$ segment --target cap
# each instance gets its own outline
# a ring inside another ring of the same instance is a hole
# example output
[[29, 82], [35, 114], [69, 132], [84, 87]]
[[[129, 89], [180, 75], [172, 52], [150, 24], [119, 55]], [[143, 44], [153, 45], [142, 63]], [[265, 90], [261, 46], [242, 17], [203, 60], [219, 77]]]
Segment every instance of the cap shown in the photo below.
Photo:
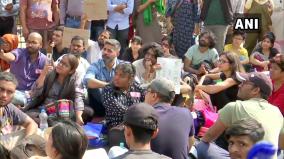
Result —
[[131, 125], [143, 128], [152, 130], [156, 130], [158, 127], [158, 116], [154, 108], [150, 105], [146, 103], [137, 103], [139, 104], [135, 104], [129, 107], [124, 117], [124, 123], [127, 124], [131, 124]]
[[175, 92], [175, 87], [173, 82], [165, 78], [157, 78], [152, 81], [148, 87], [149, 88], [154, 91], [166, 97], [171, 98], [172, 98], [174, 93], [172, 92]]
[[237, 72], [236, 75], [237, 80], [241, 82], [245, 81], [249, 81], [253, 83], [258, 87], [260, 88], [261, 92], [268, 96], [271, 95], [272, 89], [272, 83], [270, 79], [265, 73], [259, 72], [245, 73], [241, 73]]

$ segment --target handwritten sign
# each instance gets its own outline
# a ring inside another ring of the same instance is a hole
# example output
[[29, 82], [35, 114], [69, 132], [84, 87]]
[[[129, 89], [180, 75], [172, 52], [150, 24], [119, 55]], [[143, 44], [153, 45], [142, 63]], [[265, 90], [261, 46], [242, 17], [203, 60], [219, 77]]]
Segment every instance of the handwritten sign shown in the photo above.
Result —
[[107, 0], [84, 0], [84, 4], [83, 6], [84, 12], [86, 15], [88, 20], [98, 20], [107, 19]]
[[79, 36], [83, 38], [84, 38], [85, 42], [85, 48], [89, 47], [88, 46], [88, 39], [90, 39], [90, 32], [89, 30], [79, 29], [64, 27], [63, 38], [63, 46], [69, 48], [71, 43], [72, 38], [75, 36]]
[[160, 70], [157, 70], [156, 74], [156, 78], [165, 78], [172, 81], [175, 85], [175, 90], [176, 94], [180, 94], [180, 89], [181, 73], [183, 65], [182, 61], [181, 59], [165, 58], [158, 58], [156, 62], [162, 66]]

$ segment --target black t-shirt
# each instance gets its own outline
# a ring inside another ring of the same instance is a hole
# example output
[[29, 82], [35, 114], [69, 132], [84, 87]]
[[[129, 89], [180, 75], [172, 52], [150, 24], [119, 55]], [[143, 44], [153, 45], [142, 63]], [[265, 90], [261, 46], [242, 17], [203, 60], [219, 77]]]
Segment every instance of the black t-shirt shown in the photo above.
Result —
[[55, 61], [64, 54], [65, 54], [69, 53], [69, 49], [68, 48], [64, 48], [61, 52], [58, 52], [57, 50], [55, 46], [53, 49], [53, 52], [52, 57], [54, 61]]
[[[238, 86], [238, 84], [236, 84], [220, 92], [213, 94], [210, 95], [212, 103], [215, 107], [216, 105], [218, 110], [224, 107], [227, 103], [232, 102], [237, 100]], [[223, 81], [225, 81], [227, 78], [224, 73], [221, 73], [220, 75], [220, 79]], [[239, 82], [238, 81], [234, 75], [231, 78], [237, 82]]]
[[121, 60], [127, 61], [132, 63], [137, 60], [142, 58], [140, 57], [142, 56], [138, 55], [137, 59], [134, 59], [133, 55], [132, 54], [132, 49], [131, 48], [127, 48], [123, 55], [122, 56]]

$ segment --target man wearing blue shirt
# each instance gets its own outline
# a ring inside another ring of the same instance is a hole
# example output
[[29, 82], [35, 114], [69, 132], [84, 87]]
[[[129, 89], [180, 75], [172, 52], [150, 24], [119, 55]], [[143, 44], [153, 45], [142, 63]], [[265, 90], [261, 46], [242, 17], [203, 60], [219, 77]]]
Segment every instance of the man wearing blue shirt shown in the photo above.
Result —
[[120, 57], [123, 55], [121, 54], [125, 52], [125, 48], [128, 46], [128, 42], [129, 22], [129, 15], [132, 14], [134, 5], [134, 0], [108, 0], [108, 10], [109, 16], [108, 14], [107, 28], [112, 34], [112, 38], [116, 39], [120, 42], [121, 46], [120, 54], [119, 58]]
[[114, 72], [116, 65], [117, 65], [123, 61], [121, 61], [117, 59], [121, 47], [119, 42], [117, 40], [113, 39], [107, 39], [109, 40], [105, 40], [104, 47], [102, 51], [102, 59], [100, 59], [89, 67], [87, 71], [83, 81], [86, 86], [88, 89], [89, 105], [95, 110], [95, 114], [98, 116], [103, 116], [105, 115], [105, 111], [101, 100], [101, 94], [102, 88], [103, 88], [111, 82], [115, 72]]

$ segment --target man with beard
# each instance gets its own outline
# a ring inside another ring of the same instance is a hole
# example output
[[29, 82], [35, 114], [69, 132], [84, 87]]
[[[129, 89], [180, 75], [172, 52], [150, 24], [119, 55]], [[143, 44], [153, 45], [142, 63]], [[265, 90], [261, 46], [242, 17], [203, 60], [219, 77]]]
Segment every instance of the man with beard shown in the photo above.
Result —
[[201, 75], [205, 74], [208, 69], [206, 69], [206, 65], [213, 65], [213, 63], [215, 67], [219, 58], [218, 53], [214, 47], [215, 45], [215, 41], [214, 36], [211, 32], [207, 31], [200, 33], [199, 40], [199, 44], [196, 44], [189, 48], [185, 55], [184, 64], [184, 70], [187, 72], [193, 73], [197, 75]]
[[[14, 142], [13, 136], [15, 136], [15, 140], [20, 140], [22, 137], [27, 136], [34, 134], [37, 130], [38, 126], [37, 125], [31, 118], [21, 111], [11, 103], [12, 100], [18, 83], [17, 80], [14, 75], [8, 72], [1, 72], [0, 75], [0, 126], [0, 130], [1, 134], [0, 136], [1, 140], [0, 140], [3, 145], [7, 148], [12, 148], [16, 142]], [[24, 129], [24, 134], [15, 131], [19, 130], [21, 125]], [[7, 134], [11, 135], [10, 136], [4, 136]], [[14, 133], [13, 135], [10, 133]]]
[[107, 30], [102, 31], [99, 35], [97, 41], [89, 40], [88, 42], [89, 46], [87, 50], [86, 59], [89, 61], [87, 62], [93, 63], [97, 61], [102, 58], [102, 50], [104, 46], [104, 42], [106, 39], [110, 39], [111, 34], [112, 33]]
[[26, 48], [18, 48], [10, 52], [6, 53], [0, 53], [0, 58], [4, 60], [9, 63], [10, 63], [10, 72], [13, 73], [19, 82], [14, 98], [12, 102], [16, 105], [23, 105], [27, 104], [27, 97], [28, 93], [31, 89], [31, 88], [34, 83], [38, 78], [44, 66], [47, 59], [45, 55], [39, 51], [42, 47], [42, 38], [40, 34], [35, 32], [31, 32], [33, 33], [30, 33], [26, 42]]
[[119, 42], [117, 40], [113, 39], [109, 39], [105, 40], [104, 45], [102, 52], [102, 59], [100, 59], [92, 64], [91, 65], [88, 69], [85, 76], [83, 81], [86, 86], [88, 89], [89, 104], [95, 111], [95, 115], [97, 116], [104, 117], [105, 115], [105, 110], [102, 104], [101, 98], [101, 94], [102, 88], [103, 88], [111, 82], [115, 72], [115, 68], [118, 64], [122, 62], [122, 61], [117, 59], [121, 47]]

